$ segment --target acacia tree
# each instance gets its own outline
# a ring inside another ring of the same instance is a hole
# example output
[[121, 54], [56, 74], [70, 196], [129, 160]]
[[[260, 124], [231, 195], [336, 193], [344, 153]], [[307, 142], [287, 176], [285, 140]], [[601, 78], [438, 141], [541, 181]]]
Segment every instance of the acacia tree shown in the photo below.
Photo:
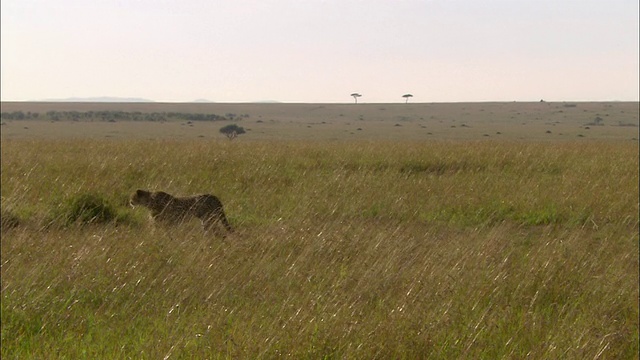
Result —
[[408, 103], [409, 98], [414, 96], [411, 94], [406, 94], [401, 97], [405, 98], [406, 98], [406, 99], [405, 103]]
[[223, 127], [219, 130], [222, 134], [226, 135], [229, 139], [230, 140], [232, 140], [236, 137], [241, 134], [244, 134], [245, 132], [244, 128], [239, 126], [235, 124], [231, 124]]
[[359, 97], [363, 96], [362, 95], [358, 93], [352, 93], [351, 96], [354, 97], [355, 101], [356, 105], [357, 103], [358, 96]]

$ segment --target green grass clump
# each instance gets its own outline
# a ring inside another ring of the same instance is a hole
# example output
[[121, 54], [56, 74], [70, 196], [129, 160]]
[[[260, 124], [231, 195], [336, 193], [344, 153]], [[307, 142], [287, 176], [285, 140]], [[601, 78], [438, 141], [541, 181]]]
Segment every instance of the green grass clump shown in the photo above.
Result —
[[78, 222], [87, 224], [96, 223], [108, 223], [116, 220], [117, 216], [117, 210], [103, 197], [96, 194], [87, 193], [75, 196], [62, 205], [61, 216], [65, 224], [67, 225]]
[[0, 217], [1, 228], [3, 229], [7, 229], [17, 227], [21, 222], [20, 218], [10, 209], [6, 208], [3, 206], [1, 210]]
[[[2, 141], [2, 207], [20, 215], [20, 225], [2, 230], [2, 358], [408, 358], [530, 358], [534, 359], [635, 358], [638, 352], [638, 143], [373, 142], [112, 141], [8, 141]], [[225, 238], [205, 233], [195, 221], [169, 228], [146, 223], [147, 210], [128, 208], [128, 197], [138, 188], [184, 195], [209, 192], [219, 196], [236, 231]], [[87, 226], [40, 226], [53, 213]]]

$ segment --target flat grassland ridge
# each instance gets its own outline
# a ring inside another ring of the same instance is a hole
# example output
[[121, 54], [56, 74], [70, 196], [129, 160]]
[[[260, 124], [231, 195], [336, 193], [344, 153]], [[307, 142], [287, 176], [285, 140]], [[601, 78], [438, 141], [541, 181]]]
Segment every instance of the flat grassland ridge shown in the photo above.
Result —
[[165, 103], [40, 103], [2, 102], [2, 138], [59, 138], [63, 137], [122, 138], [157, 138], [162, 137], [192, 139], [200, 138], [209, 139], [223, 137], [218, 131], [224, 124], [235, 123], [247, 129], [246, 139], [293, 140], [297, 139], [330, 140], [370, 140], [387, 139], [410, 140], [474, 139], [511, 140], [565, 140], [586, 139], [637, 140], [639, 120], [638, 102], [594, 102], [560, 103], [548, 102], [526, 103], [426, 103], [404, 104], [267, 104]]
[[[299, 104], [118, 104], [55, 104], [56, 109], [40, 104], [3, 104], [2, 114], [38, 113], [38, 119], [2, 119], [1, 165], [2, 225], [1, 229], [1, 358], [257, 358], [460, 359], [464, 358], [599, 359], [632, 359], [638, 357], [638, 247], [639, 241], [637, 103], [517, 104]], [[128, 197], [137, 189], [163, 190], [178, 196], [212, 192], [221, 199], [235, 232], [225, 237], [204, 233], [196, 220], [170, 227], [151, 224], [146, 210], [129, 208]], [[169, 120], [86, 119], [91, 110], [103, 115], [174, 114]], [[230, 142], [217, 129], [231, 122], [251, 130]], [[57, 117], [78, 111], [77, 119], [40, 119], [52, 110]], [[214, 114], [224, 118], [197, 119], [189, 114]]]

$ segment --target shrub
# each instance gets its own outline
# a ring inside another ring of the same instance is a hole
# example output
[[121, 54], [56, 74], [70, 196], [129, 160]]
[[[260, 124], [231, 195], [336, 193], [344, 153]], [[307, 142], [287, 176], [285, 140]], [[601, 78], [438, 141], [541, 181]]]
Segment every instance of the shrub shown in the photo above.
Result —
[[245, 129], [235, 124], [229, 124], [219, 129], [220, 133], [225, 134], [229, 139], [233, 139], [234, 138], [238, 135], [243, 134], [245, 133]]

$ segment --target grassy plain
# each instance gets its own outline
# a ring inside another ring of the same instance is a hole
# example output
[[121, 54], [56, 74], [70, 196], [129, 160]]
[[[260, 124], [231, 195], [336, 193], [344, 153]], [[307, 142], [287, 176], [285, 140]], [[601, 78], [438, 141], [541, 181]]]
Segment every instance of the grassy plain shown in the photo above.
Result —
[[[294, 105], [256, 104], [254, 108], [213, 110], [251, 115], [238, 123], [253, 130], [231, 142], [215, 132], [222, 124], [146, 124], [147, 131], [130, 131], [141, 123], [68, 123], [11, 121], [2, 126], [2, 358], [325, 358], [404, 359], [500, 358], [633, 359], [638, 357], [638, 127], [618, 125], [638, 122], [638, 104], [579, 104], [574, 107], [546, 103], [518, 104], [412, 104], [430, 110], [403, 121], [392, 117], [411, 107], [369, 104], [370, 114], [351, 105]], [[144, 210], [127, 207], [128, 196], [137, 188], [162, 190], [179, 195], [210, 192], [219, 196], [236, 231], [224, 239], [204, 234], [194, 221], [172, 229], [151, 226]], [[77, 199], [97, 198], [110, 215], [89, 219], [78, 215]], [[513, 110], [537, 123], [529, 125], [507, 121]], [[169, 105], [199, 111], [199, 106], [240, 106], [219, 104]], [[599, 113], [606, 125], [583, 128]], [[122, 129], [108, 138], [101, 125]], [[540, 105], [564, 113], [535, 113]], [[58, 133], [39, 130], [40, 126], [57, 126]], [[556, 115], [568, 119], [553, 126]]]
[[[126, 104], [102, 103], [2, 103], [2, 112], [18, 111], [40, 113], [42, 118], [47, 111], [81, 111], [174, 112], [224, 115], [232, 114], [249, 116], [237, 122], [248, 130], [244, 140], [411, 140], [430, 141], [447, 139], [464, 140], [529, 140], [542, 141], [603, 139], [629, 141], [638, 139], [638, 102], [566, 103], [540, 102], [536, 103], [451, 103], [377, 104], [225, 104], [138, 103]], [[107, 122], [83, 122], [38, 120], [30, 122], [3, 120], [2, 138], [127, 138], [216, 139], [222, 136], [218, 131], [227, 122], [129, 122], [125, 121]], [[601, 122], [599, 126], [590, 125], [599, 118]]]

